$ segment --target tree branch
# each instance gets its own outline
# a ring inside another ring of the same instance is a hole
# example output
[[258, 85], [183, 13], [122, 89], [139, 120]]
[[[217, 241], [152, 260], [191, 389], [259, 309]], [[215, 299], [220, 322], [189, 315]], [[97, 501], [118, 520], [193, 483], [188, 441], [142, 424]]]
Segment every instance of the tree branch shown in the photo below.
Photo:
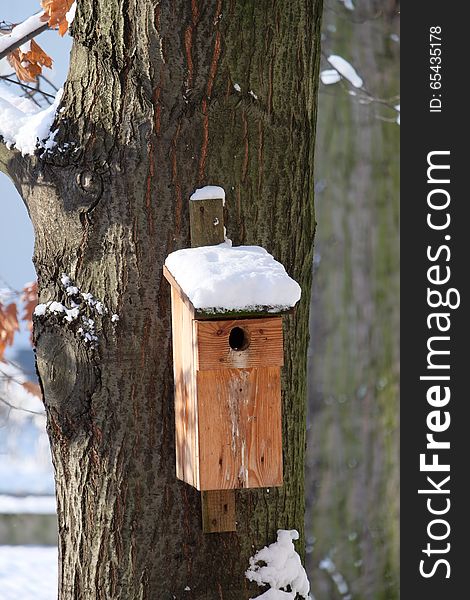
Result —
[[22, 198], [29, 215], [29, 207], [21, 192], [21, 183], [29, 169], [31, 162], [31, 156], [23, 156], [21, 152], [16, 148], [12, 146], [9, 149], [0, 134], [0, 171], [9, 177]]
[[49, 25], [40, 20], [44, 13], [45, 12], [38, 13], [30, 17], [18, 25], [7, 35], [0, 37], [0, 61], [13, 51], [18, 48], [49, 28]]
[[15, 157], [15, 152], [12, 148], [8, 149], [0, 136], [0, 171], [10, 177], [10, 172], [9, 165], [11, 161]]

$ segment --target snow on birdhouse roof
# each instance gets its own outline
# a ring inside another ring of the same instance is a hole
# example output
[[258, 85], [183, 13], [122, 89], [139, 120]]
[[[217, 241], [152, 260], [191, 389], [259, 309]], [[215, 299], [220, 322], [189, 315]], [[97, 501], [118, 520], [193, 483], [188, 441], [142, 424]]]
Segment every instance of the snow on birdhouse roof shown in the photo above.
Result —
[[205, 312], [225, 312], [229, 311], [246, 312], [282, 312], [295, 306], [301, 295], [300, 287], [286, 272], [282, 264], [277, 261], [264, 248], [256, 246], [244, 246], [232, 247], [229, 243], [225, 242], [219, 245], [179, 250], [170, 254], [165, 261], [166, 267], [196, 309]]

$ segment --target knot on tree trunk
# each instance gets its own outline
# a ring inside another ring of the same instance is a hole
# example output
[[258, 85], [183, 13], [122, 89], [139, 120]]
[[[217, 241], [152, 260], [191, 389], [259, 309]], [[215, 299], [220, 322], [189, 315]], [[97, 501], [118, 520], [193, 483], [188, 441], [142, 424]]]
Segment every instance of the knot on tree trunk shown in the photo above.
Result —
[[61, 326], [49, 320], [47, 324], [36, 324], [36, 336], [42, 339], [36, 351], [36, 364], [47, 410], [56, 416], [56, 423], [59, 427], [61, 436], [69, 439], [77, 436], [90, 428], [90, 408], [92, 396], [100, 389], [100, 376], [99, 369], [90, 358], [90, 351], [83, 346], [73, 333], [66, 330]]

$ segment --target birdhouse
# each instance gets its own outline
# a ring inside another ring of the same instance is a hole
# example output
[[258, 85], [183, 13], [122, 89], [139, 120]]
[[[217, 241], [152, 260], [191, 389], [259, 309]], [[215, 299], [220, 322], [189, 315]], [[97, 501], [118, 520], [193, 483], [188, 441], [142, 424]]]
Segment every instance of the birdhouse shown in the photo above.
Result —
[[164, 268], [164, 275], [171, 285], [173, 351], [175, 391], [176, 461], [177, 477], [201, 491], [280, 486], [283, 481], [282, 458], [281, 385], [280, 376], [283, 359], [282, 315], [291, 311], [300, 297], [300, 286], [287, 275], [283, 266], [262, 248], [254, 246], [231, 247], [227, 242], [217, 245], [180, 250], [168, 255]]

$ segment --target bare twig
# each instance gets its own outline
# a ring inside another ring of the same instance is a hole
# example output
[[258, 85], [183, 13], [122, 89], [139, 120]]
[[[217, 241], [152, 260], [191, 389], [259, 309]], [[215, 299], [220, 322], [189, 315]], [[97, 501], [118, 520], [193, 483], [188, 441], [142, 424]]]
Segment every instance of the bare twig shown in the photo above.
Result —
[[2, 397], [0, 395], [0, 402], [12, 410], [16, 410], [20, 411], [39, 416], [43, 416], [45, 412], [39, 412], [16, 406], [12, 404]]
[[45, 75], [41, 74], [40, 76], [39, 74], [39, 78], [44, 80], [55, 92], [59, 92], [59, 88], [54, 85], [54, 83], [49, 80]]
[[26, 84], [9, 78], [10, 77], [4, 76], [0, 76], [0, 79], [7, 81], [16, 85], [18, 85], [27, 90], [28, 90], [39, 93], [47, 98], [55, 99], [55, 96], [45, 92], [39, 88], [34, 88]]
[[[340, 85], [353, 97], [355, 97], [360, 104], [371, 104], [373, 103], [382, 105], [396, 112], [398, 112], [394, 105], [399, 102], [401, 96], [397, 95], [387, 99], [379, 98], [366, 88], [364, 83], [361, 88], [356, 88], [338, 71], [341, 78]], [[323, 49], [321, 53], [332, 69], [336, 70], [329, 62], [327, 54]], [[323, 93], [329, 93], [322, 89]]]

